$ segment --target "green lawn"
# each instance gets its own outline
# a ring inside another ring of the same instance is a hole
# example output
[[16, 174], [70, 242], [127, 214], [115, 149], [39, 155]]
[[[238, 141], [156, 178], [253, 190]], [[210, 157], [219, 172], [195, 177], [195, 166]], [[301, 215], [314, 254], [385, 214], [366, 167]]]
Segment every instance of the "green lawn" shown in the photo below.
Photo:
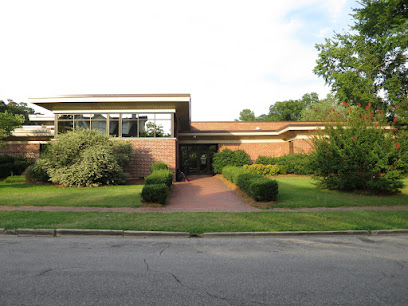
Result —
[[90, 212], [44, 212], [22, 211], [0, 211], [0, 228], [12, 229], [21, 228], [63, 228], [141, 230], [164, 231], [183, 231], [193, 233], [243, 231], [274, 231], [321, 230], [363, 230], [386, 229], [408, 229], [408, 211], [346, 211], [324, 212], [263, 212], [241, 213], [218, 213], [212, 212], [204, 213], [112, 213]]
[[331, 190], [325, 190], [321, 189], [315, 185], [315, 181], [310, 177], [306, 176], [292, 177], [285, 177], [274, 177], [279, 183], [279, 191], [278, 204], [272, 206], [275, 207], [285, 208], [312, 207], [330, 207], [353, 206], [381, 206], [404, 205], [408, 205], [408, 179], [404, 179], [405, 187], [400, 194], [376, 196], [372, 195], [362, 195], [356, 192], [343, 192]]
[[113, 186], [93, 188], [62, 188], [52, 185], [38, 185], [11, 183], [11, 184], [0, 182], [0, 205], [13, 206], [61, 206], [84, 207], [138, 207], [141, 200], [141, 192], [143, 185], [133, 185]]

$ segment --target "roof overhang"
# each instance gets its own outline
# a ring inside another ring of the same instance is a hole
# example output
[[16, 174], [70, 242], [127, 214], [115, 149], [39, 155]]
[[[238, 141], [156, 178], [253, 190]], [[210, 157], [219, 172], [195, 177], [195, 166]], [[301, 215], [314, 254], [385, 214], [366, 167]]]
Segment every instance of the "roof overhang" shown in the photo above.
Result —
[[161, 112], [168, 110], [170, 112], [176, 112], [180, 124], [181, 130], [190, 130], [191, 116], [190, 107], [191, 109], [191, 98], [190, 94], [104, 94], [92, 94], [87, 95], [66, 95], [54, 97], [36, 98], [29, 98], [30, 102], [36, 105], [44, 108], [55, 113], [65, 113], [71, 111], [85, 111], [90, 112], [95, 111], [100, 112], [106, 110], [119, 112], [129, 110], [147, 110], [152, 112], [156, 111]]

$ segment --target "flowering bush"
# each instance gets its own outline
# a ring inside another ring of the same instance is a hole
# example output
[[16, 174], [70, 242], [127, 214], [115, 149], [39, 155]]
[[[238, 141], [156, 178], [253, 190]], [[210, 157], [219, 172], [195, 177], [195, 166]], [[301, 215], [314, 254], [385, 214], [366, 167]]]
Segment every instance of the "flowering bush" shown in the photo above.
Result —
[[345, 112], [331, 111], [326, 119], [327, 123], [324, 129], [319, 129], [317, 135], [312, 137], [312, 141], [315, 151], [310, 157], [312, 167], [317, 178], [323, 187], [331, 189], [350, 190], [364, 190], [375, 193], [383, 192], [392, 193], [399, 191], [403, 186], [402, 179], [408, 168], [408, 149], [407, 132], [402, 126], [398, 127], [398, 115], [392, 122], [387, 122], [386, 114], [379, 110], [373, 110], [370, 103], [367, 107], [358, 106], [348, 107]]

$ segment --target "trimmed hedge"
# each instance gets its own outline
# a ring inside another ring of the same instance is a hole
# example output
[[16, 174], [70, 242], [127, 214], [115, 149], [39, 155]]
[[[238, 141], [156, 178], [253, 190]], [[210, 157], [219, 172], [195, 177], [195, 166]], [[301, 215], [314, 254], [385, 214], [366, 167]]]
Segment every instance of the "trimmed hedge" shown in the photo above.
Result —
[[173, 174], [171, 171], [162, 169], [164, 170], [157, 170], [153, 172], [148, 176], [145, 179], [145, 183], [146, 185], [159, 184], [166, 184], [169, 188], [172, 184], [173, 178]]
[[159, 161], [154, 163], [153, 163], [150, 170], [151, 172], [152, 173], [158, 170], [168, 170], [168, 165], [161, 161]]
[[164, 204], [167, 198], [168, 192], [168, 186], [165, 184], [150, 184], [144, 186], [141, 194], [143, 201], [148, 202]]
[[248, 169], [245, 169], [241, 167], [228, 166], [223, 169], [222, 173], [224, 177], [235, 184], [253, 198], [257, 201], [276, 201], [278, 196], [278, 182], [269, 178], [263, 177], [259, 175], [251, 173]]
[[286, 167], [279, 165], [268, 165], [258, 164], [254, 164], [252, 165], [244, 165], [243, 168], [249, 170], [251, 173], [263, 176], [267, 175], [271, 175], [286, 174]]
[[152, 164], [151, 169], [151, 174], [145, 177], [145, 186], [143, 187], [141, 195], [144, 202], [151, 202], [156, 203], [165, 204], [168, 195], [168, 191], [173, 181], [173, 173], [168, 169], [168, 165], [163, 162], [159, 161]]
[[272, 165], [277, 165], [285, 168], [287, 173], [293, 174], [308, 175], [313, 174], [313, 170], [312, 167], [311, 162], [308, 155], [304, 154], [295, 154], [291, 155], [286, 155], [278, 157], [259, 156], [255, 162], [255, 164]]
[[25, 170], [23, 174], [27, 182], [50, 182], [50, 177], [47, 172], [48, 165], [46, 160], [41, 158], [36, 161], [36, 163], [30, 166]]

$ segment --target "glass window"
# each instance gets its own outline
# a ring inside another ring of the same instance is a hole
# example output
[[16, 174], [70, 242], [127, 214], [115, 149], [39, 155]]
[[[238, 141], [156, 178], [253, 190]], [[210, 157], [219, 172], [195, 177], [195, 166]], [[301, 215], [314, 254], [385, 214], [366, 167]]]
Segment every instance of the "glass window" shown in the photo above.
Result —
[[58, 133], [64, 133], [68, 131], [72, 131], [73, 129], [73, 122], [72, 120], [68, 121], [62, 121], [58, 120]]
[[156, 137], [171, 137], [171, 120], [157, 120], [155, 121], [156, 127]]
[[106, 134], [107, 119], [107, 115], [105, 114], [94, 114], [91, 119], [91, 129], [98, 130], [102, 132], [104, 134]]
[[154, 114], [140, 114], [139, 117], [139, 137], [155, 137], [155, 130], [156, 126], [154, 120]]
[[89, 129], [90, 127], [90, 120], [92, 115], [88, 114], [82, 114], [80, 115], [75, 115], [74, 120], [75, 125], [75, 129], [82, 128]]
[[117, 137], [119, 137], [119, 121], [120, 115], [118, 114], [110, 114], [109, 117], [109, 135]]
[[136, 114], [122, 114], [122, 137], [137, 137], [137, 129], [138, 115]]

